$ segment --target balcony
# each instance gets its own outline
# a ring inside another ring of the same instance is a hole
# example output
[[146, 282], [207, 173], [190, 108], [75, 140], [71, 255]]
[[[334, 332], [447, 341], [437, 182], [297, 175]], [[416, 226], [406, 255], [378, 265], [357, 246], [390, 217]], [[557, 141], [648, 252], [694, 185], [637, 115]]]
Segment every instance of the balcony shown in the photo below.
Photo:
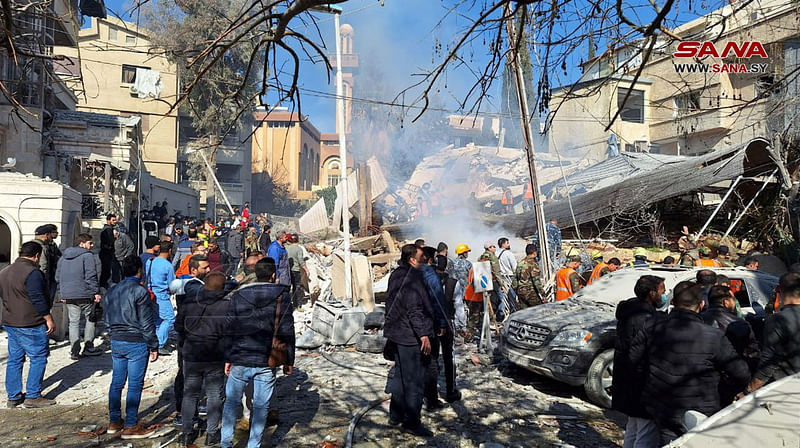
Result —
[[[242, 183], [234, 182], [220, 182], [220, 183], [228, 199], [233, 206], [241, 206], [244, 201], [244, 186]], [[206, 203], [206, 181], [191, 181], [187, 184], [195, 190], [199, 192], [200, 203]], [[218, 190], [216, 193], [216, 201], [218, 205], [224, 205], [224, 199]]]
[[51, 21], [54, 34], [54, 44], [57, 46], [77, 47], [77, 38], [80, 27], [78, 12], [78, 0], [56, 0], [51, 3], [52, 13], [55, 18]]
[[245, 164], [245, 154], [243, 149], [232, 149], [228, 147], [220, 147], [216, 154], [216, 160], [217, 164], [236, 165], [241, 166]]
[[695, 135], [725, 131], [730, 130], [732, 118], [728, 116], [729, 112], [718, 109], [707, 109], [684, 114], [685, 115], [656, 123], [650, 126], [650, 138], [652, 142], [670, 141], [681, 135], [686, 134]]

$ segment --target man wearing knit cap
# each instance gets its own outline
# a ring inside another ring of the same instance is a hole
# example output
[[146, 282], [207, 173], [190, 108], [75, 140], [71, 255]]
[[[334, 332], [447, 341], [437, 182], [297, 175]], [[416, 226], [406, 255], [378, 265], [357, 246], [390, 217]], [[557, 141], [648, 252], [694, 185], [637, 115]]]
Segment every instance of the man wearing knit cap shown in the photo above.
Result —
[[51, 224], [46, 224], [36, 228], [34, 241], [42, 247], [42, 251], [39, 262], [39, 268], [44, 275], [46, 284], [46, 290], [48, 291], [51, 303], [56, 289], [56, 285], [55, 274], [58, 261], [62, 254], [53, 240], [58, 237], [57, 225]]

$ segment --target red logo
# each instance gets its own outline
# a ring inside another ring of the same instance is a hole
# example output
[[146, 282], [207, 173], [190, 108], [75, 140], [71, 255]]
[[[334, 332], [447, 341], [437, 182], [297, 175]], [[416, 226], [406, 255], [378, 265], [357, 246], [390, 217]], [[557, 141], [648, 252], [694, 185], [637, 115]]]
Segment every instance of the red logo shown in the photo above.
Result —
[[741, 43], [729, 42], [720, 49], [713, 42], [688, 41], [684, 41], [677, 44], [677, 50], [672, 54], [676, 58], [692, 58], [696, 57], [701, 58], [707, 56], [712, 56], [716, 58], [725, 58], [732, 54], [740, 58], [750, 58], [758, 56], [764, 58], [768, 57], [767, 53], [761, 42], [755, 41], [746, 41]]

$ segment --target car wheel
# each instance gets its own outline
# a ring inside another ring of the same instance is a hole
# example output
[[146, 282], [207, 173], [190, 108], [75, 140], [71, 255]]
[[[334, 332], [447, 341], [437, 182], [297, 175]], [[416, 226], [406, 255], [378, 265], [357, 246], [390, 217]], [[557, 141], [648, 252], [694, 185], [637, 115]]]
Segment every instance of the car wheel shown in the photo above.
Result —
[[584, 386], [587, 395], [590, 401], [602, 407], [607, 408], [611, 408], [611, 388], [613, 373], [613, 364], [614, 350], [610, 349], [600, 353], [593, 361], [588, 371]]

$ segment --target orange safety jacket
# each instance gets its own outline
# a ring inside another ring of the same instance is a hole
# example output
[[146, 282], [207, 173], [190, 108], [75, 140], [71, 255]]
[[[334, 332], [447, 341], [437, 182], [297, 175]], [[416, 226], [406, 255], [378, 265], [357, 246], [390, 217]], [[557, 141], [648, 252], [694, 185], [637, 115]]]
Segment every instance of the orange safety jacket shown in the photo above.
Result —
[[572, 274], [577, 274], [575, 270], [571, 268], [565, 267], [558, 271], [556, 275], [556, 301], [559, 301], [567, 299], [573, 295], [574, 293], [571, 286], [570, 278]]
[[507, 191], [504, 191], [502, 196], [501, 199], [501, 204], [504, 205], [513, 205], [513, 197], [510, 191], [506, 190]]
[[592, 284], [594, 281], [599, 280], [602, 276], [602, 270], [608, 266], [605, 262], [601, 262], [597, 264], [593, 270], [589, 279], [587, 282], [587, 286]]
[[182, 275], [188, 275], [190, 274], [188, 265], [190, 261], [194, 254], [189, 254], [182, 259], [179, 268], [175, 271], [175, 275], [176, 277], [180, 277]]
[[468, 284], [465, 290], [464, 300], [475, 302], [483, 302], [483, 293], [475, 292], [474, 283], [473, 269], [471, 267], [468, 274]]
[[523, 197], [523, 199], [533, 199], [532, 188], [532, 183], [528, 182], [525, 187]]
[[721, 264], [717, 260], [708, 258], [700, 258], [695, 261], [695, 265], [699, 267], [722, 267]]

